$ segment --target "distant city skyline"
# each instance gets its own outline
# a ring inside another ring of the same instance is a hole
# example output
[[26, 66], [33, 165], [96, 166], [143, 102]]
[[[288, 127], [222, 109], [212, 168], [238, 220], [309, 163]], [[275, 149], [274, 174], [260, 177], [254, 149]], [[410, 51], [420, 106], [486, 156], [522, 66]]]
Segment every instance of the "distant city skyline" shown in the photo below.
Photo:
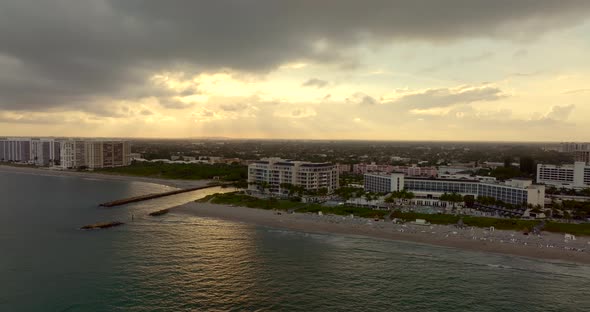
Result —
[[533, 141], [537, 142], [590, 141], [590, 36], [590, 1], [463, 1], [314, 1], [280, 2], [265, 0], [244, 2], [226, 1], [202, 1], [102, 1], [4, 1], [0, 5], [0, 136], [36, 136], [160, 138], [223, 137], [229, 138], [424, 141]]

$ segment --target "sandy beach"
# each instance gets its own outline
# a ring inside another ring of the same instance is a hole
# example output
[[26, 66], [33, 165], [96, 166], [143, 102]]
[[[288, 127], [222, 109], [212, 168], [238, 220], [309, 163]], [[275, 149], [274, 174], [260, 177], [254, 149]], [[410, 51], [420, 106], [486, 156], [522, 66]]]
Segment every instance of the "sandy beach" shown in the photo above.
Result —
[[316, 214], [302, 213], [287, 214], [283, 212], [279, 215], [276, 211], [233, 206], [191, 202], [174, 208], [174, 212], [204, 217], [214, 218], [278, 228], [283, 228], [308, 232], [359, 235], [372, 237], [421, 243], [476, 251], [497, 253], [535, 258], [590, 264], [590, 237], [576, 237], [576, 240], [565, 240], [563, 234], [543, 232], [541, 236], [533, 235], [524, 235], [519, 232], [467, 227], [463, 230], [451, 225], [432, 225], [396, 224], [392, 222], [376, 221], [369, 219], [327, 215], [320, 216]]
[[94, 179], [108, 180], [131, 181], [158, 184], [180, 189], [203, 186], [210, 182], [210, 180], [180, 180], [162, 179], [146, 177], [141, 177], [99, 173], [62, 170], [56, 170], [45, 168], [18, 167], [14, 166], [6, 166], [0, 165], [0, 173], [13, 173], [37, 175], [52, 176], [70, 176]]

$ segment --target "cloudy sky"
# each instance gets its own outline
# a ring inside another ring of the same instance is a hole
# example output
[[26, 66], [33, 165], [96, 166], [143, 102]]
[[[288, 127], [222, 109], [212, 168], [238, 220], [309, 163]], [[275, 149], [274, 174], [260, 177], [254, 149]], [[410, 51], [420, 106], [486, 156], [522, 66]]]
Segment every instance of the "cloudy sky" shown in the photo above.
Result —
[[539, 141], [590, 140], [590, 1], [582, 0], [411, 0], [296, 0], [135, 1], [81, 0], [59, 1], [8, 0], [0, 2], [0, 135], [29, 135], [139, 137], [202, 137], [415, 140], [524, 140]]

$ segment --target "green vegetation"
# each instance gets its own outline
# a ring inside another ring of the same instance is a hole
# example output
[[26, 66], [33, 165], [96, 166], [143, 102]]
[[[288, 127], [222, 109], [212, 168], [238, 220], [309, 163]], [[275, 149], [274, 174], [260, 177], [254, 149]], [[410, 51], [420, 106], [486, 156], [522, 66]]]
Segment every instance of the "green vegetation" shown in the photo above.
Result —
[[464, 199], [462, 195], [455, 192], [451, 193], [445, 193], [440, 196], [440, 200], [452, 203], [452, 208], [455, 208], [457, 203], [463, 202]]
[[343, 199], [346, 200], [357, 197], [362, 197], [365, 193], [364, 189], [355, 187], [344, 186], [346, 187], [341, 187], [337, 189], [336, 189], [334, 193]]
[[351, 173], [342, 173], [343, 174], [340, 174], [339, 182], [340, 180], [340, 185], [344, 186], [348, 186], [350, 184], [358, 184], [362, 185], [364, 181], [364, 179], [363, 175]]
[[180, 179], [193, 180], [212, 179], [216, 177], [224, 181], [245, 181], [247, 178], [247, 167], [239, 165], [215, 164], [169, 164], [158, 162], [134, 162], [131, 166], [112, 168], [107, 168], [96, 170], [96, 172], [109, 174], [113, 174], [137, 176], [170, 179]]
[[[492, 226], [497, 229], [524, 231], [532, 230], [534, 226], [541, 222], [540, 221], [512, 219], [504, 219], [481, 217], [463, 216], [463, 221], [465, 225], [470, 226], [487, 228]], [[423, 219], [433, 224], [456, 224], [461, 217], [456, 215], [438, 214], [424, 214], [408, 212], [406, 213], [397, 210], [392, 213], [391, 217], [408, 221], [412, 221], [416, 219]], [[576, 235], [585, 235], [590, 236], [590, 224], [570, 224], [566, 223], [546, 222], [544, 229], [546, 231], [560, 233], [568, 233]]]
[[343, 215], [346, 216], [352, 214], [358, 217], [373, 218], [382, 218], [389, 213], [389, 211], [379, 210], [375, 210], [368, 208], [349, 206], [346, 205], [329, 207], [314, 203], [303, 203], [295, 201], [272, 198], [266, 199], [262, 199], [242, 194], [234, 193], [226, 193], [222, 194], [213, 194], [199, 200], [196, 202], [210, 202], [214, 204], [220, 204], [242, 206], [252, 208], [285, 210], [283, 211], [294, 210], [300, 213], [317, 213], [320, 211], [325, 214]]
[[520, 158], [520, 171], [527, 174], [527, 175], [531, 175], [531, 176], [536, 174], [536, 164], [533, 158], [528, 156], [523, 156], [521, 157]]
[[499, 180], [506, 180], [518, 177], [527, 177], [529, 176], [525, 173], [521, 172], [518, 168], [514, 167], [499, 167], [490, 171], [489, 175], [498, 179]]
[[294, 209], [307, 205], [320, 205], [316, 204], [307, 204], [296, 201], [279, 199], [276, 198], [262, 199], [234, 192], [234, 193], [215, 194], [207, 196], [201, 199], [197, 200], [197, 202], [210, 202], [216, 204], [243, 206], [251, 208], [287, 210]]
[[386, 198], [385, 197], [385, 202], [390, 203], [394, 203], [397, 199], [404, 200], [410, 200], [414, 198], [415, 198], [415, 194], [404, 189], [405, 190], [391, 192], [391, 195]]
[[[553, 208], [563, 209], [572, 211], [573, 216], [569, 217], [576, 219], [584, 219], [590, 217], [590, 202], [585, 202], [569, 200], [565, 200], [559, 206], [557, 203], [553, 204]], [[564, 213], [564, 217], [566, 217], [565, 213], [570, 214], [566, 210]]]
[[23, 168], [21, 167], [32, 168], [39, 168], [38, 166], [34, 164], [30, 164], [20, 163], [10, 162], [0, 161], [0, 165], [5, 166], [16, 167]]

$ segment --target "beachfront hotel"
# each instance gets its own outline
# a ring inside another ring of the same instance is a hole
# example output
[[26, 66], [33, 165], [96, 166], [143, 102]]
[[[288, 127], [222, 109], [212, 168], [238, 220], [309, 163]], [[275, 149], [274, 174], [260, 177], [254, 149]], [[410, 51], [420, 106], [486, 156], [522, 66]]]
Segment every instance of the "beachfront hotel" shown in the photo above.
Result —
[[486, 182], [475, 180], [460, 180], [428, 178], [406, 177], [403, 173], [383, 174], [364, 174], [365, 184], [365, 191], [379, 193], [390, 193], [395, 191], [406, 190], [412, 192], [418, 197], [431, 199], [436, 198], [445, 193], [457, 193], [463, 195], [471, 195], [475, 197], [492, 197], [503, 202], [515, 205], [529, 204], [544, 207], [545, 187], [541, 185], [534, 185], [531, 180], [512, 179], [503, 183], [493, 182]]
[[101, 168], [118, 167], [130, 165], [130, 146], [128, 141], [110, 140], [87, 140], [70, 139], [62, 141], [61, 152], [61, 167], [66, 169], [79, 168], [97, 169]]
[[559, 166], [555, 165], [551, 165], [537, 164], [537, 182], [548, 185], [560, 188], [577, 189], [590, 188], [590, 165], [583, 161], [578, 161], [571, 165], [563, 165]]
[[330, 163], [318, 163], [299, 161], [286, 160], [278, 158], [267, 158], [251, 163], [248, 167], [248, 174], [249, 190], [257, 192], [269, 192], [275, 194], [286, 194], [290, 191], [282, 186], [286, 184], [297, 186], [309, 191], [315, 191], [326, 188], [329, 194], [339, 187], [339, 174], [338, 167]]

